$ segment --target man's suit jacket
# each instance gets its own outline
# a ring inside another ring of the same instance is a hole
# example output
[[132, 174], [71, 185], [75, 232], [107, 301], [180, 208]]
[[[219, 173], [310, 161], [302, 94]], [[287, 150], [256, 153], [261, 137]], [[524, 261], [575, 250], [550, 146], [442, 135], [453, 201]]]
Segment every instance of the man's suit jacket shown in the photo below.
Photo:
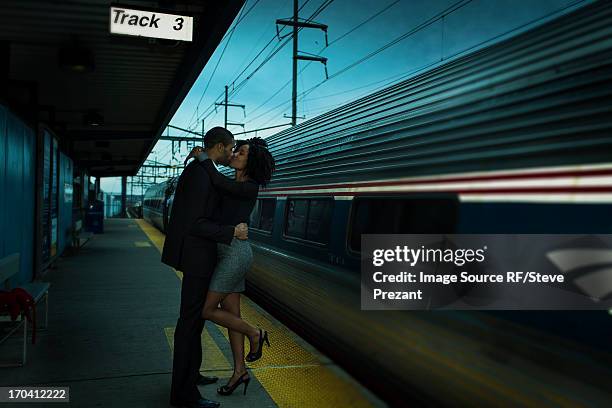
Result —
[[220, 195], [212, 185], [210, 178], [201, 161], [192, 161], [184, 170], [179, 178], [176, 189], [162, 255], [162, 262], [186, 273], [202, 276], [209, 276], [213, 273], [217, 257], [216, 242], [230, 244], [234, 234], [234, 226], [223, 226], [218, 224], [220, 213]]
[[218, 223], [221, 213], [220, 202], [221, 198], [220, 193], [228, 194], [249, 199], [257, 197], [258, 187], [251, 183], [237, 182], [229, 179], [218, 172], [212, 160], [205, 160], [206, 156], [202, 156], [192, 162], [185, 168], [178, 181], [162, 254], [162, 262], [186, 273], [191, 273], [202, 276], [209, 276], [214, 270], [217, 257], [216, 242], [229, 244], [233, 238], [234, 226], [223, 226]]

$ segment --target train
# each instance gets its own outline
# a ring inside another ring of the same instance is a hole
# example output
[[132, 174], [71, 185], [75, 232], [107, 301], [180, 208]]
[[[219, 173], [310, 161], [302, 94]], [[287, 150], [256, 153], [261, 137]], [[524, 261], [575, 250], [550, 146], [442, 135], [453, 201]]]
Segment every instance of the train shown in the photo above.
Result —
[[[270, 186], [261, 190], [249, 224], [254, 263], [247, 277], [247, 294], [308, 341], [326, 353], [392, 406], [609, 406], [611, 402], [612, 354], [612, 316], [606, 311], [361, 311], [360, 255], [362, 234], [487, 233], [612, 234], [612, 2], [594, 2], [569, 14], [501, 42], [453, 60], [266, 138], [278, 166]], [[164, 231], [176, 178], [148, 189], [144, 205], [144, 217]]]
[[142, 206], [143, 218], [163, 232], [165, 232], [170, 217], [175, 188], [178, 181], [178, 177], [173, 177], [161, 183], [155, 184], [148, 188], [145, 192]]

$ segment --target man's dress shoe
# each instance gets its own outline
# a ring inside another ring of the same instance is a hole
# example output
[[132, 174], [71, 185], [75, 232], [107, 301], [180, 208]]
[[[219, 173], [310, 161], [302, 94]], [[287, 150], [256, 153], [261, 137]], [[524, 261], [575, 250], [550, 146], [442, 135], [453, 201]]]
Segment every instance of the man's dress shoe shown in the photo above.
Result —
[[203, 385], [212, 384], [218, 381], [218, 377], [212, 376], [206, 376], [200, 375], [197, 381], [197, 385]]
[[199, 400], [191, 402], [181, 403], [171, 403], [171, 405], [176, 407], [195, 408], [218, 408], [220, 405], [220, 403], [215, 401], [209, 400], [204, 398], [200, 398]]

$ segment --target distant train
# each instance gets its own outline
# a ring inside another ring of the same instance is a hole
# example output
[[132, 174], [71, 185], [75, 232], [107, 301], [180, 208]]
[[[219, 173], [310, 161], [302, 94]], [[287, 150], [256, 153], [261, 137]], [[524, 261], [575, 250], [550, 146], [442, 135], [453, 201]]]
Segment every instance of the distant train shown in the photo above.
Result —
[[[361, 381], [397, 407], [415, 402], [421, 405], [486, 406], [609, 405], [610, 400], [612, 317], [606, 311], [576, 312], [361, 311], [360, 306], [360, 235], [373, 233], [612, 233], [612, 2], [597, 2], [524, 34], [446, 64], [341, 107], [266, 139], [278, 165], [271, 185], [261, 193], [248, 225], [256, 259], [248, 278], [248, 294], [275, 313], [293, 329], [350, 370]], [[163, 230], [167, 221], [175, 180], [152, 187], [145, 197], [145, 218]]]
[[173, 177], [162, 183], [156, 184], [147, 189], [144, 196], [143, 203], [143, 218], [159, 229], [165, 232], [171, 210], [174, 192], [178, 178]]

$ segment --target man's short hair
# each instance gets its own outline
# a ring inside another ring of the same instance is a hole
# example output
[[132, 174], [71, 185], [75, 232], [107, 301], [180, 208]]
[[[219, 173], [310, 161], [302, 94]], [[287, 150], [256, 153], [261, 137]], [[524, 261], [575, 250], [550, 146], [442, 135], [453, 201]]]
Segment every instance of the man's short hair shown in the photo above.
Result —
[[232, 133], [228, 130], [222, 127], [213, 127], [205, 134], [204, 139], [204, 144], [205, 148], [211, 148], [219, 143], [223, 143], [224, 146], [234, 143], [234, 137]]

